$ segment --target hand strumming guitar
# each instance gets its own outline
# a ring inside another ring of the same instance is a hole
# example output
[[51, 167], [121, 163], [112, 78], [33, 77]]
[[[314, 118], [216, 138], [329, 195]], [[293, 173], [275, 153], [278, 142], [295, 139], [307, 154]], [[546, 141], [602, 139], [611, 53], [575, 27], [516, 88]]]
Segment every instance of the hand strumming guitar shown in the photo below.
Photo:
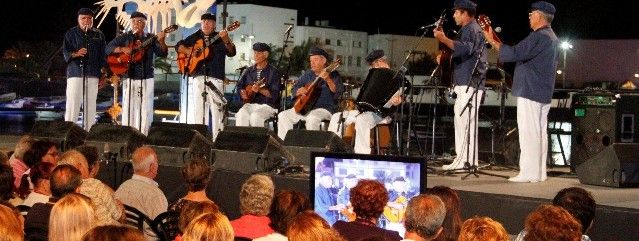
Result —
[[305, 95], [309, 92], [308, 91], [305, 87], [301, 87], [297, 90], [296, 95], [296, 96], [300, 96]]
[[84, 57], [87, 53], [87, 49], [85, 48], [81, 48], [79, 49], [74, 53], [72, 53], [73, 57]]

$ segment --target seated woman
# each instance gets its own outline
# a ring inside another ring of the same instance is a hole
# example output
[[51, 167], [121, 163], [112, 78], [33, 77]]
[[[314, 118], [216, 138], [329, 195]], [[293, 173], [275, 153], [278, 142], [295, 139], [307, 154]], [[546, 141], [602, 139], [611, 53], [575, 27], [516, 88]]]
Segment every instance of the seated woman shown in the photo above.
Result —
[[302, 212], [293, 218], [290, 222], [286, 235], [290, 241], [346, 241], [342, 235], [334, 229], [331, 228], [328, 222], [312, 210], [308, 210]]
[[274, 198], [269, 215], [271, 222], [270, 226], [275, 232], [259, 238], [254, 239], [254, 241], [287, 241], [288, 239], [285, 235], [287, 232], [290, 221], [297, 215], [303, 211], [311, 209], [310, 201], [302, 192], [294, 191], [284, 190], [277, 193]]
[[53, 164], [46, 162], [38, 162], [35, 166], [31, 168], [29, 175], [31, 181], [34, 185], [33, 191], [29, 192], [28, 185], [21, 185], [21, 189], [19, 191], [20, 194], [28, 193], [22, 205], [31, 207], [36, 203], [47, 203], [51, 195], [50, 184], [49, 180], [51, 173], [55, 166]]
[[83, 236], [82, 241], [144, 241], [146, 240], [142, 232], [138, 230], [127, 226], [109, 225], [103, 226], [97, 226], [90, 230]]
[[459, 235], [462, 223], [460, 211], [460, 199], [456, 191], [448, 187], [444, 186], [435, 186], [435, 187], [427, 189], [426, 194], [434, 195], [440, 198], [443, 202], [445, 206], [446, 210], [446, 216], [442, 225], [443, 229], [442, 233], [434, 241], [456, 241]]
[[65, 196], [58, 201], [52, 208], [49, 223], [49, 229], [48, 240], [53, 241], [81, 241], [84, 234], [97, 225], [96, 213], [90, 199], [84, 195], [72, 193]]
[[464, 222], [460, 231], [458, 241], [509, 241], [509, 236], [502, 224], [488, 217], [475, 217], [468, 219]]
[[55, 166], [58, 160], [59, 154], [55, 143], [45, 140], [36, 141], [31, 144], [30, 148], [24, 153], [23, 158], [23, 162], [29, 169], [23, 173], [19, 175], [20, 180], [18, 182], [19, 184], [17, 190], [23, 190], [19, 192], [20, 198], [25, 198], [33, 188], [33, 184], [29, 177], [30, 169], [34, 167], [37, 163], [44, 162], [50, 163]]
[[209, 213], [205, 213], [195, 218], [186, 228], [182, 237], [182, 240], [187, 241], [200, 241], [204, 240], [219, 241], [232, 241], [234, 237], [234, 232], [227, 217], [220, 212], [211, 212]]
[[269, 226], [271, 221], [268, 216], [273, 199], [274, 193], [274, 185], [270, 177], [263, 175], [253, 175], [245, 181], [241, 188], [240, 195], [240, 211], [242, 215], [241, 217], [232, 221], [231, 224], [234, 230], [236, 237], [240, 237], [252, 239], [264, 236], [272, 233], [275, 231]]
[[175, 202], [169, 205], [168, 210], [180, 212], [187, 203], [200, 202], [206, 202], [215, 203], [207, 197], [205, 191], [211, 176], [211, 169], [208, 163], [202, 159], [194, 159], [189, 161], [183, 166], [182, 175], [187, 186], [188, 193], [183, 197], [179, 199]]
[[387, 204], [389, 199], [387, 191], [382, 183], [374, 180], [360, 180], [355, 187], [351, 188], [350, 199], [356, 218], [353, 222], [337, 221], [333, 226], [340, 234], [350, 241], [355, 241], [378, 237], [388, 241], [398, 241], [403, 239], [397, 231], [393, 231], [387, 230], [377, 227], [378, 220]]
[[185, 231], [188, 225], [197, 217], [205, 213], [210, 213], [219, 212], [218, 206], [211, 202], [188, 202], [183, 206], [180, 215], [179, 213], [178, 228], [181, 232], [175, 237], [174, 241], [182, 241], [182, 235]]

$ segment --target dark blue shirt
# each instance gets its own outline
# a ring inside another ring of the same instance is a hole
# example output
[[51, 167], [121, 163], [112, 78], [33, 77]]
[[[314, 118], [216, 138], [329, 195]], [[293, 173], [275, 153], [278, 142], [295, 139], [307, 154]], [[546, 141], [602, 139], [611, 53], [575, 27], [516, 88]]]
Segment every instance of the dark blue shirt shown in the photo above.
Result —
[[[485, 46], [485, 40], [480, 27], [474, 19], [468, 24], [462, 27], [459, 32], [458, 37], [454, 42], [452, 57], [453, 66], [454, 70], [453, 77], [455, 85], [470, 85], [471, 77], [476, 81], [481, 80], [480, 89], [484, 89], [486, 72], [487, 70], [487, 50]], [[477, 68], [475, 73], [475, 65], [480, 54], [481, 56], [480, 60], [477, 64]], [[476, 82], [471, 85], [476, 86]]]
[[500, 61], [505, 62], [517, 62], [513, 78], [512, 95], [521, 97], [545, 104], [551, 103], [552, 96], [554, 89], [555, 78], [558, 61], [558, 46], [559, 42], [554, 32], [550, 26], [546, 26], [538, 29], [532, 32], [523, 40], [514, 46], [503, 45], [500, 49], [499, 56]]
[[[279, 81], [281, 76], [278, 70], [272, 65], [268, 64], [265, 68], [261, 70], [260, 78], [266, 78], [265, 88], [266, 87], [269, 89], [271, 97], [265, 96], [258, 92], [253, 98], [251, 103], [262, 104], [267, 104], [275, 109], [279, 109], [280, 97], [280, 83]], [[248, 68], [237, 83], [238, 96], [240, 90], [244, 89], [247, 85], [257, 81], [258, 70], [255, 65]]]
[[[99, 77], [101, 74], [101, 68], [107, 66], [106, 61], [105, 48], [106, 44], [104, 34], [99, 29], [93, 28], [88, 31], [86, 35], [77, 25], [66, 32], [63, 42], [63, 52], [64, 58], [67, 63], [67, 78], [74, 77], [83, 77], [82, 69], [80, 66], [82, 61], [87, 61], [86, 70], [86, 75], [92, 77]], [[80, 49], [87, 47], [87, 53], [84, 58], [82, 57], [72, 57], [72, 53]]]
[[[195, 76], [207, 75], [206, 76], [212, 77], [223, 80], [225, 79], [225, 56], [232, 57], [236, 55], [235, 47], [230, 51], [226, 48], [224, 44], [222, 39], [217, 39], [213, 44], [209, 46], [209, 56], [205, 60], [198, 63], [196, 72], [193, 72]], [[179, 45], [183, 45], [187, 47], [191, 47], [195, 44], [197, 40], [204, 39], [205, 37], [204, 33], [200, 29], [198, 31], [190, 35], [186, 39], [179, 41], [176, 45], [176, 49]], [[218, 33], [218, 32], [214, 32], [209, 36], [212, 40]]]
[[[341, 80], [341, 78], [337, 71], [332, 71], [330, 75], [333, 81], [336, 86], [336, 92], [334, 93], [330, 90], [324, 79], [320, 78], [318, 82], [316, 87], [316, 91], [320, 91], [320, 95], [317, 100], [313, 105], [311, 109], [323, 108], [334, 114], [337, 109], [337, 102], [344, 90], [344, 86]], [[317, 76], [313, 71], [309, 70], [303, 73], [293, 87], [292, 92], [294, 95], [299, 88], [304, 86], [312, 82]]]
[[[147, 49], [142, 59], [139, 63], [131, 63], [126, 75], [129, 79], [146, 79], [154, 77], [154, 54], [158, 57], [166, 57], [168, 54], [168, 50], [163, 50], [157, 38]], [[134, 35], [131, 31], [118, 36], [107, 45], [106, 50], [107, 55], [112, 53], [116, 47], [127, 47], [135, 41], [139, 40], [142, 42], [154, 36], [153, 34], [147, 33], [142, 36]]]
[[320, 185], [316, 187], [315, 192], [314, 203], [315, 211], [331, 225], [337, 221], [336, 211], [332, 210], [329, 210], [330, 207], [336, 205], [336, 201], [332, 195], [331, 190]]

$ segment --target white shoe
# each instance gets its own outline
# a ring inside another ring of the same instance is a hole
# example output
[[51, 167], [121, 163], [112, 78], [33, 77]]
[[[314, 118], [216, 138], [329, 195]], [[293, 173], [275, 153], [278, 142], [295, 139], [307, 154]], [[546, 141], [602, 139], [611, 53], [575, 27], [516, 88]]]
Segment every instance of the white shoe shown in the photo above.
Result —
[[536, 178], [527, 178], [519, 176], [515, 176], [508, 179], [508, 181], [512, 182], [527, 183], [535, 183], [544, 181], [547, 179], [543, 178], [538, 179]]
[[464, 162], [456, 160], [454, 160], [451, 164], [447, 165], [443, 165], [442, 168], [444, 170], [451, 170], [460, 169], [464, 169]]

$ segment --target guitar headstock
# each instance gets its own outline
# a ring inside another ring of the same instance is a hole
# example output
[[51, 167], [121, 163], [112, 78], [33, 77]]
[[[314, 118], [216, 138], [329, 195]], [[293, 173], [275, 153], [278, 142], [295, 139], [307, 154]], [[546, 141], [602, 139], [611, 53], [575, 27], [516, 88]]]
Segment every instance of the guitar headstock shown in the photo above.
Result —
[[446, 11], [443, 11], [436, 23], [436, 27], [435, 28], [439, 30], [442, 30], [443, 28], [443, 26], [446, 20]]
[[491, 28], [491, 21], [489, 17], [483, 14], [482, 14], [478, 16], [478, 23], [482, 29], [482, 30], [487, 31]]
[[240, 23], [239, 21], [235, 21], [233, 22], [224, 29], [228, 32], [229, 32], [233, 31], [240, 27]]
[[326, 71], [330, 73], [331, 72], [335, 71], [341, 64], [341, 59], [336, 59], [336, 60], [332, 62], [329, 66], [326, 67]]
[[163, 30], [163, 32], [168, 33], [170, 33], [176, 31], [178, 29], [178, 25], [174, 24], [172, 25], [171, 25]]

